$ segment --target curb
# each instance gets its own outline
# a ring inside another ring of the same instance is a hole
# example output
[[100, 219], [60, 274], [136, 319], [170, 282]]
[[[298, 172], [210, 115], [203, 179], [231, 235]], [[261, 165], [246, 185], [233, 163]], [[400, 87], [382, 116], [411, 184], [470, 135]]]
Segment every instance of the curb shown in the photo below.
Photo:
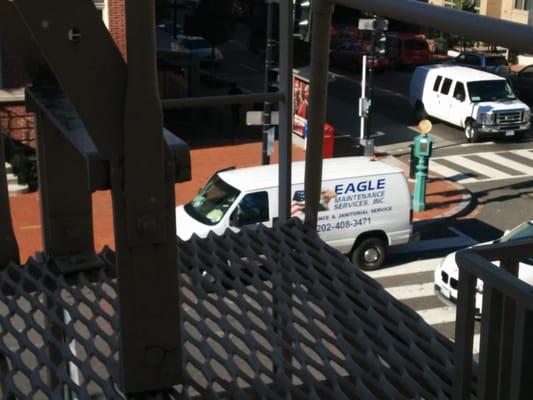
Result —
[[[416, 213], [414, 213], [413, 222], [418, 221], [432, 220], [444, 218], [450, 218], [458, 215], [466, 209], [472, 203], [472, 195], [465, 187], [457, 183], [437, 174], [429, 174], [429, 178], [439, 178], [444, 180], [458, 192], [463, 197], [458, 201], [459, 202], [442, 213], [434, 216], [423, 218], [417, 218]], [[404, 162], [389, 154], [383, 154], [380, 158], [382, 161], [390, 164], [402, 170], [407, 178], [409, 174], [409, 166]]]

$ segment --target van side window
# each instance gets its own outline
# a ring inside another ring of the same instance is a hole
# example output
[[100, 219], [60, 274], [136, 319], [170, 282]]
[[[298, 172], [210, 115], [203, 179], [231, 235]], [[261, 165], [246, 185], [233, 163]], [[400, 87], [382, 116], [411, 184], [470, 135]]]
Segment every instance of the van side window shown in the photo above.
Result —
[[451, 87], [452, 81], [451, 79], [447, 78], [445, 78], [443, 83], [442, 85], [441, 92], [442, 94], [447, 95], [449, 92]]
[[465, 100], [466, 95], [465, 90], [463, 83], [459, 82], [457, 82], [454, 90], [453, 96], [456, 100], [461, 101], [461, 102]]
[[437, 92], [439, 88], [442, 78], [443, 77], [439, 75], [436, 79], [433, 87], [433, 91]]
[[265, 190], [261, 192], [251, 193], [243, 197], [234, 213], [232, 217], [239, 226], [261, 223], [269, 220], [269, 211], [268, 194]]

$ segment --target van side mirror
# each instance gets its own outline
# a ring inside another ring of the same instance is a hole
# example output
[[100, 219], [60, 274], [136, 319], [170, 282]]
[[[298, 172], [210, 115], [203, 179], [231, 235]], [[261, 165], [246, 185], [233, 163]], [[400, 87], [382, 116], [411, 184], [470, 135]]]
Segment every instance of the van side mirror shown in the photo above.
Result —
[[239, 208], [238, 208], [234, 210], [230, 217], [229, 222], [230, 226], [236, 227], [240, 227], [241, 226], [240, 221], [240, 215]]
[[460, 93], [459, 93], [457, 94], [456, 94], [455, 98], [457, 99], [455, 100], [461, 101], [461, 102], [465, 100], [465, 95]]

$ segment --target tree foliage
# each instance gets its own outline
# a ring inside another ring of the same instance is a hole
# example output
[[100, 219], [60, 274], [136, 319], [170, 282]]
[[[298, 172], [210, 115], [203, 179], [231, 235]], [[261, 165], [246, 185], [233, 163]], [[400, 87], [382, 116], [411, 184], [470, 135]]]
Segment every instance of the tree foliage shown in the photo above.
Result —
[[475, 0], [454, 0], [454, 8], [465, 11], [471, 12], [475, 12]]

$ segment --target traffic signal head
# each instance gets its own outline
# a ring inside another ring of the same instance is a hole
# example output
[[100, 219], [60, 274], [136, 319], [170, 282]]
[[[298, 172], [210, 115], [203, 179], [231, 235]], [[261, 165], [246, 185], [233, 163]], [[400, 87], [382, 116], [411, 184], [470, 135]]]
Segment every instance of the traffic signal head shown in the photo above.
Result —
[[295, 0], [294, 14], [295, 28], [294, 34], [305, 41], [309, 41], [311, 25], [311, 0]]
[[374, 40], [375, 52], [378, 54], [383, 55], [386, 53], [387, 49], [386, 43], [387, 39], [385, 33], [379, 31], [375, 31], [374, 34]]

